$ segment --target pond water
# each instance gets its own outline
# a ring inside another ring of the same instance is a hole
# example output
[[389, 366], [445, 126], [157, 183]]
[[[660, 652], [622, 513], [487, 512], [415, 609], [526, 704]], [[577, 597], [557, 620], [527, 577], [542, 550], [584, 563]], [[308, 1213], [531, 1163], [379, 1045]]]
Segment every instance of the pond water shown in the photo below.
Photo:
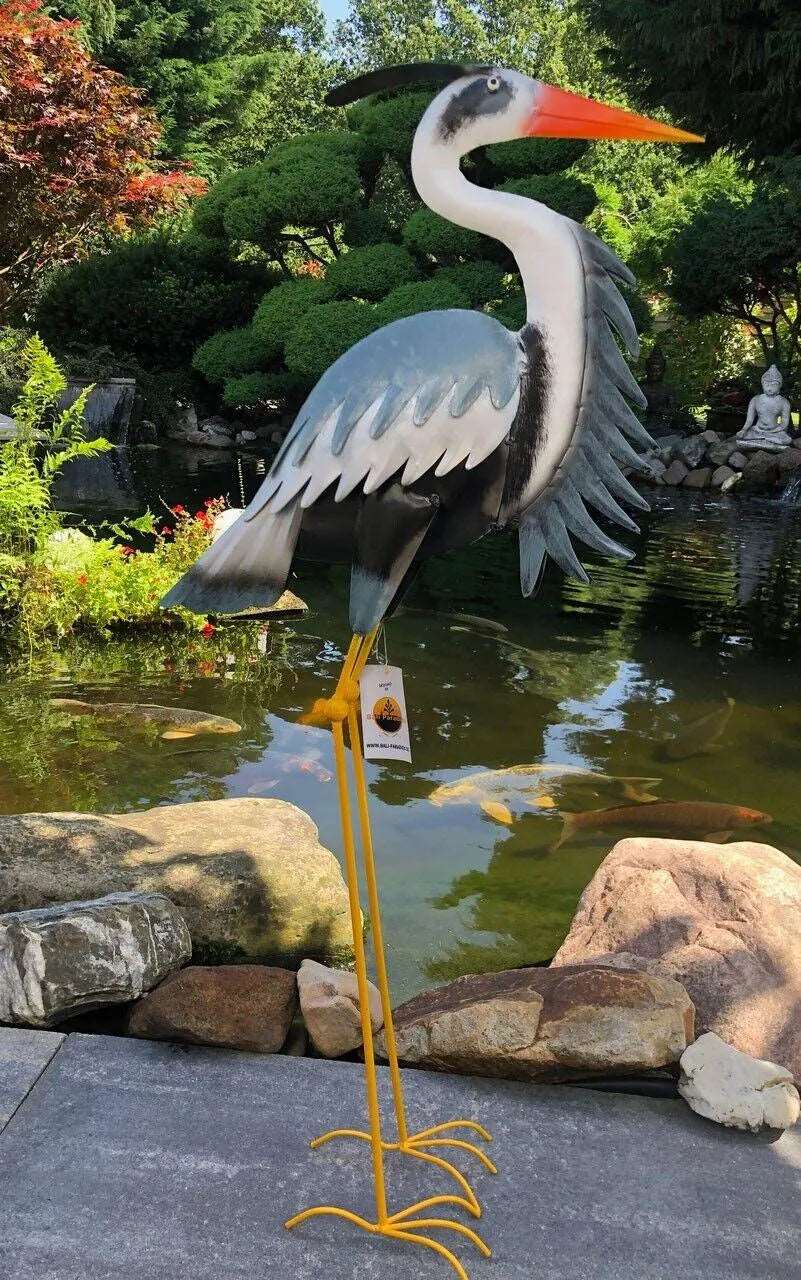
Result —
[[[735, 837], [766, 840], [801, 861], [801, 681], [798, 634], [801, 594], [801, 512], [779, 502], [729, 498], [712, 500], [660, 489], [630, 565], [595, 561], [589, 588], [565, 581], [553, 567], [535, 600], [520, 599], [514, 539], [495, 538], [425, 567], [404, 612], [387, 627], [389, 660], [404, 669], [414, 762], [367, 765], [393, 987], [397, 1000], [460, 973], [542, 962], [557, 950], [584, 886], [622, 829], [608, 830], [588, 812], [629, 803], [619, 783], [558, 772], [528, 779], [529, 791], [504, 796], [507, 822], [482, 812], [477, 796], [437, 807], [428, 797], [437, 785], [517, 764], [565, 765], [607, 776], [659, 779], [651, 794], [670, 801], [710, 801], [762, 810], [773, 821], [735, 831]], [[206, 655], [200, 642], [173, 636], [113, 643], [96, 650], [74, 643], [50, 667], [8, 676], [0, 693], [0, 810], [42, 809], [130, 810], [166, 803], [232, 796], [278, 796], [309, 811], [329, 848], [341, 849], [329, 733], [297, 725], [297, 716], [334, 681], [346, 642], [346, 570], [301, 565], [292, 586], [311, 606], [304, 619], [270, 628], [271, 662], [253, 679], [242, 656], [226, 665], [219, 634]], [[48, 708], [51, 696], [170, 703], [232, 716], [244, 726], [238, 737], [171, 742], [83, 717], [69, 728]], [[154, 453], [150, 482], [168, 504], [239, 488], [229, 459], [212, 458], [188, 477], [179, 460]], [[588, 826], [556, 848], [566, 812], [581, 812]], [[252, 458], [242, 472], [247, 498], [259, 481]], [[503, 634], [453, 614], [471, 614], [506, 626]], [[699, 717], [721, 710], [720, 718], [686, 736]], [[647, 831], [646, 807], [640, 806], [631, 830]]]

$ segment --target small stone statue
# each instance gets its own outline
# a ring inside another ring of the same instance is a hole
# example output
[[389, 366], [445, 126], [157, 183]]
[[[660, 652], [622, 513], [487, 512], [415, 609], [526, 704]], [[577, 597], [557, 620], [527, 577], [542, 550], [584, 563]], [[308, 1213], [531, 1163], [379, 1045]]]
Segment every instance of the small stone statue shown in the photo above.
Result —
[[761, 377], [762, 393], [753, 397], [749, 404], [745, 424], [736, 437], [741, 447], [751, 449], [779, 450], [792, 444], [788, 429], [790, 422], [790, 405], [788, 400], [780, 394], [782, 383], [782, 375], [774, 363]]

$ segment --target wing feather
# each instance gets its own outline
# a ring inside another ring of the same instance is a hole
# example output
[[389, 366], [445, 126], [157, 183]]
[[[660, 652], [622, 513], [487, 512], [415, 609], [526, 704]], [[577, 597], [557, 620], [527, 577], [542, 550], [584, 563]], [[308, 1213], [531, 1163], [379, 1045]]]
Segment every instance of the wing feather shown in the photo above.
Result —
[[450, 309], [405, 317], [371, 334], [344, 354], [322, 377], [303, 406], [264, 483], [243, 517], [248, 522], [266, 506], [277, 513], [301, 493], [301, 507], [309, 507], [336, 481], [336, 501], [342, 501], [360, 485], [369, 493], [402, 468], [401, 484], [408, 485], [436, 465], [439, 476], [466, 462], [472, 468], [502, 443], [510, 429], [519, 396], [524, 357], [518, 337], [486, 313]]

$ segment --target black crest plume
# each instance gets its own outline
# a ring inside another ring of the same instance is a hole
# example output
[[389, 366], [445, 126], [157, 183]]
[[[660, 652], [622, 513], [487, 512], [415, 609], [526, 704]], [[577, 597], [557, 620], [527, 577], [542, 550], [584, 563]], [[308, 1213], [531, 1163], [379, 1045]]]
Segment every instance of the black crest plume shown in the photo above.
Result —
[[419, 84], [434, 83], [445, 85], [466, 75], [488, 72], [491, 68], [486, 66], [433, 62], [420, 62], [408, 64], [401, 64], [375, 70], [364, 74], [333, 88], [326, 94], [325, 101], [328, 106], [344, 106], [375, 93]]

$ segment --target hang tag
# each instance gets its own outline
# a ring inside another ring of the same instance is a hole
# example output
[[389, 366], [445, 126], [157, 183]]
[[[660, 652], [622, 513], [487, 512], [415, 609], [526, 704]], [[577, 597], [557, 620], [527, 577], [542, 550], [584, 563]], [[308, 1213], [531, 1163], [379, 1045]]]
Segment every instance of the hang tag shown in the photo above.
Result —
[[364, 757], [371, 759], [399, 759], [411, 762], [409, 731], [401, 669], [393, 666], [373, 664], [365, 667], [360, 678], [360, 688]]

